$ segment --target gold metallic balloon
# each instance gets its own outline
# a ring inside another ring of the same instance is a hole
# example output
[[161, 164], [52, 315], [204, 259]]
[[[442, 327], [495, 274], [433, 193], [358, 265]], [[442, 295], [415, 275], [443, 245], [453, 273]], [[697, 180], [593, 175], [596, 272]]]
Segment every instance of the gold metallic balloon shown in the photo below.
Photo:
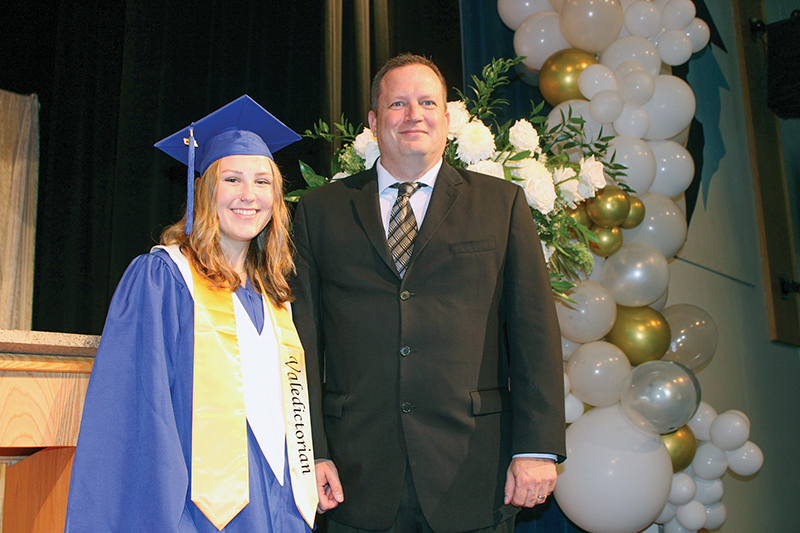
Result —
[[628, 216], [623, 223], [619, 226], [624, 229], [631, 229], [637, 227], [644, 220], [645, 214], [645, 207], [642, 201], [639, 197], [629, 195], [630, 210]]
[[585, 68], [598, 62], [594, 54], [573, 48], [568, 48], [554, 53], [546, 59], [539, 73], [539, 88], [543, 97], [550, 105], [555, 106], [562, 102], [573, 99], [585, 99], [578, 88], [578, 77]]
[[592, 221], [598, 226], [609, 228], [618, 226], [624, 222], [628, 217], [630, 212], [630, 202], [628, 194], [618, 187], [609, 185], [601, 190], [597, 191], [596, 196], [587, 200], [586, 205], [587, 212]]
[[695, 456], [697, 445], [696, 439], [691, 429], [686, 425], [674, 432], [661, 435], [669, 453], [672, 462], [674, 474], [680, 472], [687, 468], [692, 462]]
[[656, 310], [646, 306], [642, 307], [628, 307], [618, 305], [615, 324], [607, 335], [606, 340], [620, 348], [628, 358], [631, 364], [635, 366], [645, 362], [657, 360], [664, 356], [669, 348], [671, 337], [670, 328], [665, 318]]
[[580, 204], [573, 209], [566, 210], [567, 215], [569, 215], [575, 222], [583, 225], [587, 227], [591, 227], [592, 223], [587, 212], [585, 202]]
[[593, 226], [589, 229], [597, 236], [599, 243], [589, 242], [590, 250], [596, 255], [603, 257], [607, 257], [617, 252], [622, 245], [623, 240], [621, 230], [617, 227], [608, 228], [597, 226]]

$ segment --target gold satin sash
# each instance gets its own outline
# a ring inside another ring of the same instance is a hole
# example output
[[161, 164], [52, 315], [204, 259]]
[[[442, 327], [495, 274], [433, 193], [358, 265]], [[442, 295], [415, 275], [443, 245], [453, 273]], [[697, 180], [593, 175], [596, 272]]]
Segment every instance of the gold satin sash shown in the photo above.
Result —
[[[195, 308], [195, 323], [191, 499], [219, 531], [249, 503], [249, 481], [244, 390], [232, 294], [229, 290], [213, 290], [208, 281], [198, 274], [190, 263], [193, 281]], [[275, 306], [265, 294], [261, 280], [257, 278], [279, 345], [286, 439], [291, 481], [296, 505], [307, 524], [313, 528], [318, 503], [305, 365], [303, 349], [287, 308]]]

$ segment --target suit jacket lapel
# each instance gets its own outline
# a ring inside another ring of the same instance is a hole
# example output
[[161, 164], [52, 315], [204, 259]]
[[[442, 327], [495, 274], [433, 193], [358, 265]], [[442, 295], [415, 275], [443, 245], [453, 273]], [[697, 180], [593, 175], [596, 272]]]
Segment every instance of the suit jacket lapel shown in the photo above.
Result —
[[377, 172], [374, 167], [365, 173], [358, 192], [353, 197], [352, 201], [354, 208], [367, 236], [374, 248], [390, 269], [396, 273], [396, 268], [389, 249], [380, 213], [378, 195]]

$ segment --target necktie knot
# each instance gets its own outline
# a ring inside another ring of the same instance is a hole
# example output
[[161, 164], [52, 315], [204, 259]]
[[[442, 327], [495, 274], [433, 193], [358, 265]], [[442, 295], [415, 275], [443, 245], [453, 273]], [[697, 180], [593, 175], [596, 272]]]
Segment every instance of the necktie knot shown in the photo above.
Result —
[[423, 186], [423, 184], [416, 182], [398, 182], [389, 186], [392, 188], [398, 189], [398, 198], [401, 197], [410, 198], [417, 190]]

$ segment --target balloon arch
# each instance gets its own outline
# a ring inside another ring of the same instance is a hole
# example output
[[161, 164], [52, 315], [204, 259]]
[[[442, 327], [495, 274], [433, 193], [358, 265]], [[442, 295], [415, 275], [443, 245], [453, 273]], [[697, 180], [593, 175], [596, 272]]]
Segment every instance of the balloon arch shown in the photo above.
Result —
[[669, 276], [668, 262], [678, 253], [687, 237], [687, 220], [679, 204], [694, 175], [694, 162], [685, 147], [696, 101], [689, 84], [671, 74], [671, 67], [683, 64], [709, 43], [709, 26], [697, 16], [692, 0], [497, 0], [500, 17], [514, 32], [514, 51], [525, 58], [517, 72], [525, 82], [538, 87], [552, 109], [547, 122], [558, 123], [569, 109], [584, 119], [589, 137], [615, 135], [608, 152], [627, 168], [626, 184], [636, 192], [632, 196], [611, 185], [580, 206], [574, 214], [597, 234], [594, 270], [568, 294], [574, 303], [557, 302], [564, 355], [568, 460], [560, 466], [555, 498], [567, 517], [580, 527], [593, 533], [678, 532], [719, 529], [726, 517], [721, 477], [728, 469], [742, 476], [755, 474], [764, 462], [761, 450], [749, 440], [750, 422], [744, 412], [732, 410], [719, 414], [702, 397], [695, 374], [710, 362], [716, 347], [718, 331], [712, 317], [693, 304], [666, 305]]

